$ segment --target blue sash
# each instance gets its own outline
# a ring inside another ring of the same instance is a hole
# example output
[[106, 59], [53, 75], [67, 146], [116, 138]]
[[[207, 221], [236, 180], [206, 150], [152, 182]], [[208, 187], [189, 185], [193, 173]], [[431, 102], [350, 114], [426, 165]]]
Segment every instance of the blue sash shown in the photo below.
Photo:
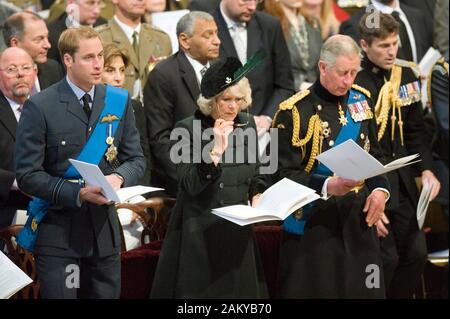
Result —
[[[298, 235], [303, 235], [305, 226], [309, 216], [316, 202], [313, 202], [308, 204], [302, 208], [303, 212], [302, 218], [298, 219], [292, 214], [285, 219], [283, 223], [283, 227], [284, 231]], [[350, 139], [357, 140], [360, 130], [361, 122], [355, 122], [352, 118], [348, 108], [347, 108], [346, 112], [347, 124], [341, 128], [333, 146], [334, 147]], [[311, 172], [314, 174], [318, 174], [328, 176], [332, 176], [333, 174], [326, 166], [319, 162], [318, 166]], [[361, 94], [351, 89], [349, 93], [347, 104], [351, 104], [356, 102], [360, 100]]]
[[[112, 129], [111, 136], [114, 136], [113, 132], [116, 132], [121, 119], [127, 104], [128, 96], [128, 91], [107, 85], [105, 95], [105, 105], [93, 132], [77, 158], [78, 160], [98, 165], [100, 162], [108, 146], [106, 140], [112, 125]], [[50, 203], [39, 198], [33, 197], [28, 206], [27, 212], [28, 218], [24, 227], [17, 237], [17, 243], [28, 251], [33, 252], [38, 233], [38, 226], [46, 214]], [[79, 179], [81, 182], [81, 177], [76, 169], [71, 165], [64, 174], [62, 179]], [[110, 123], [101, 120], [106, 116], [116, 115], [119, 120]]]

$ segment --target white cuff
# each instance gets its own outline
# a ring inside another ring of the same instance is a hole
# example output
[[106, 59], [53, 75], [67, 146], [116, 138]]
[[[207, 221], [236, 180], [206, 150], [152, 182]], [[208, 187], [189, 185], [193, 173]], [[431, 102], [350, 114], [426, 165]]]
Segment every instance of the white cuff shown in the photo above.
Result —
[[321, 195], [322, 193], [321, 199], [326, 200], [330, 198], [332, 196], [328, 196], [327, 189], [327, 187], [328, 183], [331, 178], [332, 177], [328, 177], [325, 181], [322, 188]]
[[378, 187], [379, 188], [375, 188], [372, 192], [373, 193], [375, 191], [379, 190], [385, 192], [386, 195], [387, 193], [387, 196], [385, 200], [385, 204], [390, 198], [390, 194], [388, 190], [384, 188]]
[[11, 190], [19, 190], [18, 186], [17, 181], [15, 178], [11, 187]]

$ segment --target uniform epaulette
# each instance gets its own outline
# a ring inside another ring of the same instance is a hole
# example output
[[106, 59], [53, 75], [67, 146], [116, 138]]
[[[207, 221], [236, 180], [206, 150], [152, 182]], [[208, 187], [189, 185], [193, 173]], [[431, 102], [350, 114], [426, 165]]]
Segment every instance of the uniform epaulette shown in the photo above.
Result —
[[99, 33], [104, 31], [108, 29], [110, 29], [110, 28], [109, 24], [102, 24], [104, 25], [97, 26], [95, 27], [95, 31], [97, 31]]
[[420, 77], [420, 70], [418, 66], [415, 62], [396, 58], [394, 65], [395, 63], [395, 65], [407, 68], [410, 68], [414, 73], [416, 77]]
[[354, 84], [353, 83], [352, 88], [362, 93], [368, 97], [369, 98], [371, 98], [371, 92], [366, 89], [356, 84]]
[[307, 89], [303, 91], [301, 91], [292, 96], [288, 99], [280, 103], [279, 108], [279, 110], [291, 110], [295, 104], [301, 100], [308, 95], [309, 95], [310, 91]]
[[168, 34], [165, 31], [158, 27], [154, 25], [152, 25], [148, 23], [142, 23], [141, 25], [146, 29], [156, 31], [161, 33]]
[[441, 57], [435, 64], [433, 67], [433, 70], [438, 69], [440, 67], [444, 69], [446, 74], [448, 75], [449, 73], [449, 64], [445, 59], [444, 57]]

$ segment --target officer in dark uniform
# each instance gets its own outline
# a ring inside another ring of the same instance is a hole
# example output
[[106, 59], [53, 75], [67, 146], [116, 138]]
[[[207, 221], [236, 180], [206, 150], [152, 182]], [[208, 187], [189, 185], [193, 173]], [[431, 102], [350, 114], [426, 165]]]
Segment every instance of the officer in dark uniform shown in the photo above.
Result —
[[[316, 155], [349, 139], [353, 140], [376, 158], [380, 158], [381, 154], [376, 138], [376, 124], [369, 104], [371, 93], [364, 88], [352, 85], [360, 66], [360, 49], [349, 36], [337, 35], [328, 39], [323, 45], [319, 62], [320, 77], [310, 89], [298, 93], [281, 104], [275, 116], [272, 126], [278, 129], [279, 141], [279, 163], [278, 180], [286, 177], [316, 190], [324, 200], [318, 200], [289, 216], [283, 223], [284, 232], [280, 255], [280, 265], [278, 275], [278, 298], [384, 298], [381, 261], [375, 224], [383, 215], [385, 203], [389, 196], [387, 177], [377, 176], [363, 181], [353, 181], [336, 176], [316, 160]], [[371, 270], [366, 267], [373, 267], [375, 280], [369, 284], [367, 276]]]
[[424, 233], [419, 229], [416, 216], [416, 209], [419, 196], [414, 177], [421, 176], [423, 184], [436, 185], [431, 195], [433, 200], [439, 190], [440, 184], [431, 171], [432, 165], [432, 159], [430, 149], [424, 144], [424, 123], [420, 89], [420, 81], [413, 62], [396, 59], [398, 41], [399, 23], [391, 16], [380, 12], [379, 21], [379, 27], [368, 26], [365, 19], [370, 19], [370, 15], [366, 14], [361, 18], [359, 28], [361, 36], [361, 46], [365, 53], [362, 63], [362, 69], [357, 76], [356, 83], [366, 87], [373, 93], [372, 100], [375, 106], [374, 111], [378, 128], [378, 139], [384, 155], [388, 162], [412, 154], [419, 153], [422, 160], [413, 166], [399, 169], [387, 174], [391, 185], [391, 199], [386, 213], [393, 231], [387, 236], [388, 230], [382, 222], [377, 225], [381, 235], [386, 238], [381, 240], [382, 250], [385, 262], [385, 280], [388, 288], [387, 296], [394, 298], [410, 298], [423, 271], [427, 255]]
[[438, 177], [442, 184], [441, 191], [435, 200], [440, 204], [447, 217], [449, 216], [449, 196], [448, 192], [449, 184], [449, 101], [449, 69], [448, 58], [449, 54], [448, 50], [444, 55], [434, 66], [430, 74], [428, 82], [429, 97], [431, 108], [437, 128], [435, 134], [433, 142], [433, 148], [434, 166]]

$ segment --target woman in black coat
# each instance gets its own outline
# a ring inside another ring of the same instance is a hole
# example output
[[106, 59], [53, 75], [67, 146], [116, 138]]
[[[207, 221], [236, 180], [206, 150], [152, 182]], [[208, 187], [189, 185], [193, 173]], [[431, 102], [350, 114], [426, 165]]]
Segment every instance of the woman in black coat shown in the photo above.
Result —
[[251, 225], [242, 227], [210, 213], [213, 208], [256, 201], [256, 197], [266, 189], [265, 178], [257, 173], [259, 169], [256, 127], [252, 115], [239, 111], [247, 108], [251, 101], [251, 90], [248, 80], [244, 78], [245, 72], [235, 76], [242, 65], [237, 58], [227, 58], [211, 66], [205, 74], [201, 84], [201, 95], [198, 101], [199, 109], [193, 116], [179, 122], [172, 133], [177, 139], [171, 150], [171, 159], [177, 163], [178, 188], [177, 203], [172, 214], [162, 249], [150, 298], [268, 298], [262, 266], [256, 241]]

